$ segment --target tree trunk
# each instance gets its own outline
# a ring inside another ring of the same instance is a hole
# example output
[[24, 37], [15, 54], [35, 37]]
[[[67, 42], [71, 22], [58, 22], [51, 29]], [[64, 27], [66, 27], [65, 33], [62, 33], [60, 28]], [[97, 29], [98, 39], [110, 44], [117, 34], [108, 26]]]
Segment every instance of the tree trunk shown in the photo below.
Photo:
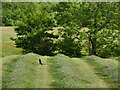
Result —
[[[89, 55], [96, 55], [96, 38], [93, 38], [90, 33], [89, 40]], [[90, 44], [90, 43], [91, 43], [92, 44]], [[91, 48], [90, 46], [91, 45]]]
[[96, 55], [96, 38], [95, 38], [93, 39], [92, 40], [92, 44], [91, 42], [92, 46], [92, 53], [91, 51], [92, 55]]
[[90, 33], [89, 34], [89, 39], [88, 37], [89, 41], [89, 47], [88, 45], [89, 51], [89, 55], [92, 55], [91, 50], [91, 43], [92, 41]]
[[91, 42], [92, 48], [91, 53], [94, 55], [96, 55], [96, 38], [97, 26], [97, 19], [98, 17], [97, 16], [99, 7], [99, 3], [97, 3], [97, 5], [94, 10], [94, 30], [92, 32]]

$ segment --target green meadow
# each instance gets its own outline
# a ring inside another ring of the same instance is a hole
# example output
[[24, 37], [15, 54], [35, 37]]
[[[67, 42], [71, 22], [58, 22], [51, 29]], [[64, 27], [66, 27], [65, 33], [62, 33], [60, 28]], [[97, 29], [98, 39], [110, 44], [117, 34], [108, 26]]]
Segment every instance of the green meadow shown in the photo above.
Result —
[[21, 54], [21, 49], [20, 48], [16, 48], [15, 46], [15, 42], [11, 40], [11, 37], [16, 37], [16, 34], [14, 30], [14, 27], [0, 27], [2, 31], [0, 31], [0, 37], [2, 37], [2, 41], [0, 43], [0, 47], [2, 47], [2, 54], [0, 54], [3, 58], [4, 57], [10, 55]]
[[[21, 49], [15, 47], [15, 43], [9, 38], [17, 36], [16, 35], [16, 34], [13, 27], [4, 27], [2, 30], [2, 40], [2, 66], [2, 88], [117, 88], [118, 86], [118, 60], [114, 59], [106, 59], [95, 56], [85, 56], [81, 58], [71, 58], [65, 55], [61, 54], [60, 54], [53, 56], [42, 56], [37, 54], [31, 53], [25, 54], [23, 55], [21, 51]], [[43, 65], [40, 65], [38, 59], [41, 58]]]

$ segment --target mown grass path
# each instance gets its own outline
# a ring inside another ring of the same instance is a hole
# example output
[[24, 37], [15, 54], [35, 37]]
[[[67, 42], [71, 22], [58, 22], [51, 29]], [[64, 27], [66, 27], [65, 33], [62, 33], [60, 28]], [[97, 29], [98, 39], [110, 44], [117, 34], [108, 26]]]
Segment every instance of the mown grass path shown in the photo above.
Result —
[[96, 74], [94, 74], [98, 71], [95, 71], [94, 67], [89, 64], [84, 60], [76, 58], [72, 58], [72, 62], [74, 66], [77, 66], [76, 69], [78, 72], [79, 74], [81, 71], [80, 77], [81, 79], [80, 80], [84, 82], [86, 82], [86, 87], [95, 88], [109, 88], [110, 87], [108, 83], [107, 83], [103, 80], [99, 77], [101, 76], [99, 76]]
[[1, 53], [0, 51], [0, 56], [3, 57], [10, 55], [13, 55], [22, 54], [22, 49], [18, 48], [15, 47], [15, 42], [9, 38], [11, 38], [11, 37], [15, 38], [16, 36], [16, 34], [14, 30], [14, 27], [0, 27], [1, 31], [0, 29], [0, 37], [3, 37], [1, 38], [0, 39], [0, 49]]
[[47, 57], [45, 57], [41, 56], [40, 58], [41, 58], [43, 65], [40, 65], [40, 63], [37, 67], [36, 72], [35, 84], [36, 83], [35, 87], [38, 88], [51, 88], [51, 84], [53, 80], [54, 81], [50, 72], [49, 68], [49, 64], [50, 64], [47, 59]]

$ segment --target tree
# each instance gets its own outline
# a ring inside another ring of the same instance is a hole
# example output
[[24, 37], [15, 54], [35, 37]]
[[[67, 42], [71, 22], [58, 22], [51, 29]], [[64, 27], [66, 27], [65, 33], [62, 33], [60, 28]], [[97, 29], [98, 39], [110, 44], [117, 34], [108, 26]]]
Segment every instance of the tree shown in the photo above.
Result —
[[96, 2], [92, 3], [82, 2], [84, 3], [79, 2], [81, 3], [59, 3], [56, 9], [57, 13], [58, 12], [56, 16], [57, 22], [58, 20], [58, 25], [63, 26], [65, 28], [69, 27], [70, 29], [71, 27], [71, 31], [76, 29], [76, 30], [81, 27], [86, 27], [90, 29], [89, 32], [87, 32], [89, 36], [88, 38], [90, 42], [91, 48], [88, 50], [90, 50], [90, 54], [99, 55], [99, 52], [97, 52], [97, 48], [98, 49], [100, 48], [98, 44], [98, 40], [96, 40], [100, 38], [96, 36], [98, 32], [99, 32], [104, 29], [109, 30], [115, 30], [117, 29], [118, 31], [119, 27], [117, 26], [119, 26], [118, 22], [119, 22], [118, 20], [119, 10], [118, 8], [119, 4], [118, 2], [110, 3], [100, 2], [102, 3]]
[[[120, 47], [118, 39], [119, 35], [119, 6], [120, 2], [113, 2], [109, 3], [103, 2], [91, 2], [93, 3], [87, 2], [70, 2], [48, 3], [37, 3], [34, 2], [30, 3], [4, 3], [3, 6], [3, 24], [8, 25], [17, 25], [18, 27], [16, 30], [18, 36], [15, 40], [17, 48], [18, 47], [24, 48], [24, 52], [32, 52], [37, 53], [43, 55], [53, 55], [58, 53], [62, 53], [72, 57], [79, 57], [82, 55], [90, 55], [92, 54], [97, 55], [103, 57], [107, 57], [112, 55], [116, 56], [119, 55], [120, 51]], [[56, 27], [62, 27], [62, 29], [54, 30], [53, 28]], [[53, 34], [57, 32], [59, 33], [57, 34]], [[10, 9], [9, 11], [9, 6], [11, 6]], [[10, 13], [12, 14], [7, 14]], [[51, 32], [53, 33], [48, 33]]]
[[[6, 26], [11, 26], [18, 25], [17, 22], [19, 21], [20, 22], [22, 17], [24, 16], [23, 11], [24, 11], [22, 6], [26, 5], [24, 4], [26, 3], [19, 3], [15, 2], [17, 3], [7, 2], [3, 2], [2, 5], [2, 13], [3, 19], [2, 20], [2, 24]], [[21, 9], [21, 7], [22, 7], [22, 8]]]
[[[24, 18], [21, 19], [23, 19], [25, 24], [20, 24], [18, 28], [16, 30], [18, 36], [15, 40], [17, 47], [19, 47], [23, 48], [25, 53], [32, 52], [43, 55], [54, 55], [54, 53], [53, 53], [56, 47], [53, 43], [53, 40], [50, 38], [57, 38], [57, 36], [55, 36], [46, 32], [47, 31], [53, 27], [54, 27], [54, 23], [55, 23], [52, 16], [51, 12], [46, 9], [47, 5], [46, 8], [44, 5], [47, 3], [42, 4], [44, 3], [28, 3], [28, 6], [26, 12], [27, 12]], [[29, 11], [31, 12], [28, 12]]]

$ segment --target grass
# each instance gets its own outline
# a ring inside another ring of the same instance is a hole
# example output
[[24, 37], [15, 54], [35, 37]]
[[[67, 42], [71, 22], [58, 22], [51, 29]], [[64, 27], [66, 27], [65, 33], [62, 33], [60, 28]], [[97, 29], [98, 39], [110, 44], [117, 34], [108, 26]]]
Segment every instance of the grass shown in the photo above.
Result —
[[2, 87], [2, 58], [0, 56], [0, 90]]
[[35, 74], [35, 70], [37, 66], [37, 64], [36, 60], [38, 60], [39, 55], [34, 54], [30, 53], [31, 54], [24, 55], [14, 56], [10, 56], [3, 58], [3, 76], [2, 85], [4, 89], [4, 87], [7, 88], [30, 88], [34, 87], [34, 84], [31, 82], [33, 82], [35, 77], [34, 78]]
[[[97, 60], [94, 56], [94, 62], [96, 62], [96, 64], [92, 64], [91, 60], [85, 60], [89, 57], [79, 58], [71, 58], [67, 56], [60, 54], [50, 57], [46, 56], [42, 56], [32, 53], [28, 53], [30, 54], [22, 55], [15, 55], [7, 56], [2, 59], [3, 63], [3, 78], [2, 83], [3, 88], [113, 88], [113, 86], [110, 86], [114, 83], [109, 80], [112, 80], [113, 80], [113, 77], [109, 77], [109, 78], [110, 79], [106, 79], [104, 78], [108, 78], [106, 75], [100, 76], [99, 73], [101, 74], [107, 73], [99, 71], [106, 66], [104, 65], [109, 65], [109, 61], [114, 64], [113, 65], [110, 69], [116, 71], [117, 68], [113, 67], [115, 63], [111, 60], [106, 60], [106, 59], [98, 63], [98, 58]], [[39, 65], [38, 63], [38, 59], [41, 58], [43, 63], [43, 65]], [[114, 87], [117, 88], [117, 83], [115, 83]], [[99, 69], [96, 68], [99, 66]], [[115, 77], [116, 78], [115, 80], [119, 80]], [[105, 71], [107, 70], [102, 70]], [[113, 73], [108, 73], [111, 74]]]
[[114, 59], [115, 60], [111, 59], [103, 59], [99, 57], [95, 56], [91, 55], [93, 56], [85, 56], [84, 59], [86, 59], [88, 63], [89, 63], [94, 66], [97, 72], [95, 73], [97, 74], [103, 77], [101, 78], [104, 79], [109, 83], [111, 83], [112, 87], [118, 87], [118, 61]]
[[[51, 63], [48, 63], [47, 58], [47, 57], [42, 56], [32, 53], [28, 53], [30, 54], [22, 55], [15, 55], [7, 56], [2, 59], [3, 61], [3, 74], [2, 87], [5, 88], [51, 88], [50, 83], [54, 80], [51, 75], [49, 69], [49, 64]], [[43, 63], [43, 65], [40, 65], [38, 61], [39, 58], [41, 58]]]
[[34, 80], [35, 86], [32, 88], [52, 88], [51, 84], [54, 80], [54, 79], [50, 71], [50, 66], [51, 62], [50, 64], [48, 58], [50, 57], [46, 56], [40, 56], [40, 58], [42, 61], [43, 65], [37, 65], [37, 67], [35, 71], [36, 75], [35, 76], [36, 78]]
[[6, 56], [6, 57], [2, 59], [2, 65], [3, 63], [2, 70], [2, 76], [3, 74], [2, 80], [3, 78], [2, 82], [2, 86], [6, 87], [4, 86], [7, 86], [3, 83], [7, 83], [9, 79], [9, 75], [11, 71], [12, 73], [12, 69], [13, 70], [16, 59], [14, 59], [18, 57], [16, 55], [12, 55], [10, 56]]
[[49, 58], [52, 63], [51, 70], [53, 72], [51, 72], [55, 78], [55, 80], [52, 84], [53, 87], [56, 88], [107, 88], [111, 86], [103, 80], [98, 76], [95, 73], [95, 71], [93, 67], [85, 62], [86, 61], [79, 58], [70, 58], [66, 56], [62, 55], [57, 55], [57, 56], [50, 58]]
[[12, 55], [21, 54], [22, 50], [20, 48], [16, 48], [15, 46], [15, 42], [10, 39], [12, 37], [16, 37], [16, 34], [14, 30], [14, 27], [0, 27], [0, 29], [3, 29], [1, 30], [0, 31], [0, 37], [2, 37], [2, 40], [0, 40], [0, 47], [1, 47], [3, 48], [0, 48], [0, 51], [3, 51], [1, 52], [0, 53], [1, 57], [6, 57], [4, 56]]

